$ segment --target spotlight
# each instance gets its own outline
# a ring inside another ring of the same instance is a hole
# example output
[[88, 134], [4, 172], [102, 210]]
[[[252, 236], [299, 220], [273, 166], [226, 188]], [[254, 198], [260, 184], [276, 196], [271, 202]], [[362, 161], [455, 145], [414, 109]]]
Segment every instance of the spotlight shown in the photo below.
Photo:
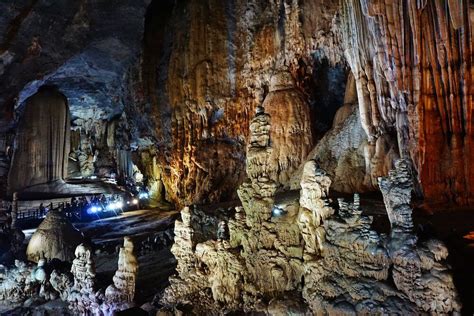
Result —
[[140, 194], [139, 192], [139, 199], [147, 199], [149, 198], [149, 194], [145, 192], [141, 192]]
[[135, 198], [135, 199], [132, 200], [132, 204], [135, 205], [137, 205], [139, 201], [139, 200]]
[[277, 206], [274, 206], [272, 209], [272, 216], [275, 217], [279, 217], [283, 216], [286, 212], [284, 209]]
[[117, 210], [123, 208], [124, 205], [122, 201], [116, 201], [118, 202], [109, 203], [111, 204], [107, 205], [107, 210], [111, 210], [112, 211]]
[[102, 208], [97, 206], [93, 206], [91, 207], [87, 210], [88, 215], [89, 214], [94, 214], [100, 211], [102, 211]]

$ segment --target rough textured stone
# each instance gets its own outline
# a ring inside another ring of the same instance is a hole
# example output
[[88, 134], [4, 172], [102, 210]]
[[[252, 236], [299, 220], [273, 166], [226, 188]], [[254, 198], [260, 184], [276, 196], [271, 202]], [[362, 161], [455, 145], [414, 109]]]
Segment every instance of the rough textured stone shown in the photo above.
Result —
[[[306, 151], [310, 138], [318, 140], [329, 127], [333, 112], [343, 105], [334, 122], [332, 137], [328, 136], [314, 153], [318, 156], [338, 159], [323, 166], [333, 180], [334, 189], [350, 193], [377, 190], [377, 177], [386, 175], [398, 157], [411, 157], [417, 172], [417, 192], [424, 194], [429, 203], [445, 202], [463, 205], [471, 204], [472, 171], [467, 167], [472, 159], [472, 55], [472, 28], [474, 7], [465, 1], [354, 0], [262, 1], [195, 1], [179, 3], [175, 1], [119, 1], [111, 10], [105, 0], [94, 3], [72, 0], [54, 4], [47, 0], [2, 2], [0, 9], [0, 78], [5, 84], [0, 87], [1, 126], [14, 126], [15, 111], [21, 111], [25, 100], [44, 84], [57, 84], [69, 100], [74, 128], [79, 135], [72, 154], [71, 174], [87, 176], [91, 174], [112, 175], [119, 168], [117, 150], [127, 151], [134, 163], [148, 180], [156, 204], [166, 199], [181, 205], [203, 202], [214, 202], [234, 197], [236, 188], [245, 178], [245, 147], [249, 140], [247, 126], [257, 105], [272, 95], [272, 74], [288, 70], [294, 81], [295, 108], [280, 106], [275, 113], [268, 109], [275, 122], [285, 123], [280, 136], [274, 131], [275, 140], [288, 139], [282, 151], [275, 147], [283, 177], [288, 178]], [[323, 66], [345, 75], [345, 66], [349, 66], [351, 73], [346, 85], [348, 92], [342, 102], [344, 83]], [[0, 152], [0, 186], [4, 185], [10, 157]], [[345, 128], [337, 129], [351, 112], [348, 104], [356, 104], [359, 124], [352, 120]], [[350, 125], [353, 129], [354, 144], [343, 142]], [[304, 110], [299, 110], [305, 102], [309, 109], [309, 124]], [[338, 95], [337, 102], [327, 102], [328, 95]], [[291, 184], [297, 187], [301, 173], [292, 179]], [[309, 125], [312, 135], [284, 131], [307, 131]], [[286, 155], [288, 148], [295, 151], [294, 157]], [[1, 130], [0, 139], [11, 133]]]
[[[143, 138], [155, 139], [160, 148], [156, 153], [159, 172], [148, 177], [161, 179], [166, 190], [167, 198], [182, 205], [205, 202], [215, 202], [235, 195], [235, 189], [245, 178], [245, 149], [249, 135], [247, 128], [255, 108], [266, 99], [266, 110], [275, 121], [274, 148], [275, 164], [280, 164], [281, 176], [286, 179], [304, 158], [311, 146], [313, 126], [310, 117], [318, 106], [314, 98], [308, 100], [307, 95], [311, 95], [314, 86], [311, 75], [316, 57], [310, 54], [318, 49], [325, 50], [339, 61], [342, 53], [331, 36], [332, 21], [338, 5], [332, 1], [289, 1], [278, 3], [271, 1], [220, 1], [210, 0], [176, 4], [166, 1], [152, 3], [145, 33], [145, 46], [143, 62], [131, 79], [132, 83], [131, 99], [138, 108], [127, 107], [129, 118], [139, 113], [146, 113], [154, 120], [134, 125], [133, 130]], [[272, 91], [271, 77], [281, 71], [289, 71], [294, 82], [292, 89]], [[308, 104], [314, 105], [313, 111]]]
[[355, 77], [361, 123], [368, 136], [370, 143], [374, 143], [378, 137], [392, 130], [396, 131], [400, 157], [411, 157], [418, 172], [418, 178], [428, 204], [445, 203], [455, 203], [461, 205], [472, 204], [472, 186], [474, 179], [472, 169], [464, 167], [473, 161], [471, 117], [473, 109], [472, 68], [472, 14], [474, 7], [465, 1], [429, 1], [389, 0], [380, 1], [348, 0], [343, 2], [341, 19], [345, 57]]
[[126, 305], [132, 303], [135, 295], [135, 284], [138, 267], [138, 263], [133, 251], [134, 246], [130, 238], [125, 236], [123, 248], [121, 246], [119, 253], [118, 268], [113, 278], [113, 284], [108, 287], [105, 292], [105, 298], [109, 304], [122, 304], [121, 309], [127, 309]]
[[[409, 205], [413, 184], [410, 165], [407, 160], [398, 160], [388, 177], [379, 180], [392, 227], [391, 236], [381, 235], [371, 228], [372, 218], [362, 214], [359, 195], [355, 193], [353, 203], [338, 199], [338, 208], [331, 207], [328, 192], [331, 182], [323, 170], [319, 169], [316, 161], [306, 162], [303, 172], [299, 204], [297, 208], [275, 204], [275, 190], [267, 190], [268, 184], [277, 182], [266, 176], [272, 150], [270, 128], [256, 128], [270, 125], [270, 116], [259, 109], [251, 124], [251, 142], [247, 149], [249, 178], [238, 191], [243, 207], [236, 208], [235, 219], [228, 220], [230, 238], [197, 242], [191, 220], [191, 210], [185, 207], [181, 213], [182, 221], [176, 221], [174, 243], [172, 250], [178, 260], [177, 275], [170, 278], [170, 286], [166, 289], [161, 301], [169, 309], [186, 304], [194, 313], [216, 314], [234, 312], [276, 312], [280, 310], [294, 310], [304, 314], [308, 310], [317, 315], [332, 314], [375, 314], [382, 313], [417, 314], [430, 313], [434, 314], [459, 312], [461, 308], [452, 276], [446, 263], [447, 249], [440, 241], [432, 240], [417, 244], [417, 237], [412, 230], [413, 224]], [[290, 292], [296, 299], [288, 300], [280, 299]]]
[[83, 241], [83, 234], [73, 226], [66, 217], [57, 210], [50, 210], [29, 241], [27, 249], [27, 256], [29, 261], [37, 262], [41, 259], [48, 259], [46, 260], [58, 259], [62, 261], [72, 261], [77, 244], [78, 245]]

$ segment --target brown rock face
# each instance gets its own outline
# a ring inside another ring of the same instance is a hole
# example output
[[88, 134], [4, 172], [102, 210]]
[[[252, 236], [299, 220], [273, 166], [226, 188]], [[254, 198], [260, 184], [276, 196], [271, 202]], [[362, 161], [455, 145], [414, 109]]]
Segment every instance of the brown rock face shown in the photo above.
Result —
[[[203, 1], [191, 1], [174, 5], [166, 1], [155, 4], [159, 20], [150, 19], [147, 23], [142, 73], [133, 84], [135, 89], [132, 93], [135, 99], [144, 103], [143, 107], [154, 119], [155, 130], [142, 133], [155, 134], [160, 146], [157, 154], [160, 173], [169, 200], [183, 204], [199, 202], [211, 202], [235, 196], [235, 189], [244, 178], [245, 156], [249, 120], [257, 105], [261, 105], [264, 100], [275, 124], [275, 141], [282, 146], [274, 153], [279, 161], [282, 181], [287, 181], [288, 175], [302, 160], [311, 145], [311, 129], [309, 117], [308, 96], [310, 91], [299, 92], [295, 89], [304, 89], [304, 83], [311, 75], [313, 59], [310, 53], [322, 45], [313, 37], [313, 33], [320, 32], [319, 40], [326, 39], [330, 42], [329, 29], [337, 5], [322, 1], [301, 5], [296, 1], [277, 3], [273, 1], [227, 1], [207, 0]], [[271, 78], [276, 69], [288, 69], [295, 81], [290, 90], [270, 92]], [[335, 56], [340, 51], [336, 50], [332, 51]]]
[[69, 110], [66, 98], [53, 87], [42, 87], [38, 92], [27, 100], [24, 111], [19, 124], [15, 141], [15, 149], [8, 179], [10, 193], [15, 192], [31, 186], [63, 180], [67, 174], [67, 162], [69, 150], [70, 120]]
[[312, 147], [312, 140], [309, 107], [303, 94], [295, 88], [293, 79], [290, 73], [286, 72], [279, 72], [272, 77], [270, 91], [262, 105], [271, 118], [270, 138], [273, 149], [270, 159], [270, 164], [275, 167], [271, 168], [277, 172], [277, 178], [279, 183], [284, 186], [289, 186], [289, 180], [292, 174], [304, 160]]

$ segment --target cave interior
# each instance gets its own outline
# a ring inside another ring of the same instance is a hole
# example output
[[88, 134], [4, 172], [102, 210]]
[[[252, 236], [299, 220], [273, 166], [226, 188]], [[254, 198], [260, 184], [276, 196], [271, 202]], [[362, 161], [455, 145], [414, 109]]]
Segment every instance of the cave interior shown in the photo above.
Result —
[[0, 2], [0, 314], [109, 315], [237, 315], [474, 314], [474, 133], [474, 1], [468, 0], [119, 0], [5, 0]]

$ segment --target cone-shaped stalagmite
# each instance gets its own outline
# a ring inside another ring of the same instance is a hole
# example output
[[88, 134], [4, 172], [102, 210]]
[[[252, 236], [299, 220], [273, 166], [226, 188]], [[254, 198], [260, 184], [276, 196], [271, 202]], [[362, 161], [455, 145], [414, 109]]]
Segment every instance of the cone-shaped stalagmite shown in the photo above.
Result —
[[69, 150], [70, 116], [66, 97], [53, 86], [43, 86], [31, 97], [27, 99], [23, 115], [20, 120], [15, 141], [15, 149], [9, 176], [8, 183], [10, 193], [15, 192], [34, 185], [63, 180], [67, 173], [67, 162]]
[[83, 240], [82, 233], [75, 228], [63, 214], [56, 210], [51, 210], [32, 236], [27, 248], [27, 256], [30, 261], [38, 262], [38, 260], [43, 258], [49, 260], [56, 258], [63, 261], [71, 261], [74, 257], [74, 253], [76, 246], [80, 244]]

